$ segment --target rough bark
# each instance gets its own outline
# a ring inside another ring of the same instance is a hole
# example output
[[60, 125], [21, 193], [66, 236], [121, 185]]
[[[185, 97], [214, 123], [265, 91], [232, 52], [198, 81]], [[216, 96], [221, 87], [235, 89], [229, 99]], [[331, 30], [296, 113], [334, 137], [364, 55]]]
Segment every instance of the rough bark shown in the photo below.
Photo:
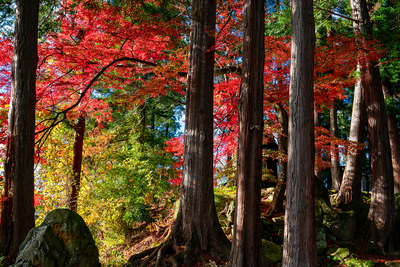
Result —
[[[337, 199], [338, 204], [347, 204], [353, 200], [359, 202], [362, 200], [361, 195], [362, 164], [363, 153], [359, 151], [348, 151], [346, 157], [346, 164], [340, 189]], [[365, 130], [366, 116], [364, 98], [364, 91], [361, 83], [361, 79], [357, 79], [355, 86], [351, 121], [349, 137], [349, 141], [363, 143], [365, 139]]]
[[193, 0], [192, 5], [192, 14], [189, 55], [188, 85], [186, 99], [186, 115], [184, 149], [183, 168], [179, 210], [174, 228], [169, 238], [170, 242], [185, 247], [184, 256], [184, 262], [188, 267], [194, 261], [201, 260], [201, 253], [229, 257], [230, 243], [224, 234], [219, 223], [215, 206], [213, 188], [213, 82], [214, 52], [212, 48], [215, 40], [214, 35], [216, 16], [216, 0]]
[[[386, 114], [379, 69], [374, 67], [378, 62], [366, 58], [365, 52], [360, 49], [360, 54], [363, 58], [360, 62], [361, 81], [364, 89], [366, 110], [367, 112], [369, 141], [371, 164], [371, 182], [372, 186], [371, 203], [368, 218], [368, 228], [366, 252], [371, 253], [380, 253], [384, 254], [393, 252], [395, 248], [394, 210], [394, 187], [393, 172]], [[366, 0], [351, 0], [352, 18], [359, 21], [354, 23], [354, 30], [356, 34], [372, 34], [372, 26], [369, 19]], [[364, 37], [360, 37], [362, 41]]]
[[[396, 114], [388, 114], [388, 127], [390, 144], [393, 170], [394, 182], [394, 192], [399, 194], [400, 190], [400, 141], [398, 129], [397, 124]], [[394, 96], [390, 81], [386, 79], [382, 83], [382, 87], [385, 99]]]
[[[268, 212], [269, 215], [275, 212], [279, 212], [283, 210], [283, 206], [284, 196], [286, 190], [287, 172], [287, 160], [279, 159], [279, 176], [277, 184], [273, 194], [273, 199], [270, 205]], [[287, 156], [288, 148], [288, 115], [285, 109], [280, 103], [274, 104], [274, 108], [277, 113], [279, 125], [279, 129], [278, 146], [279, 152]]]
[[233, 239], [231, 252], [228, 266], [242, 267], [249, 267], [268, 266], [263, 252], [261, 238], [261, 192], [262, 170], [262, 151], [264, 122], [263, 117], [263, 81], [264, 59], [264, 8], [265, 2], [262, 0], [245, 0], [244, 5], [244, 31], [242, 75], [238, 108], [239, 122], [238, 159], [237, 191]]
[[315, 187], [314, 183], [314, 131], [313, 108], [313, 75], [315, 36], [315, 32], [312, 0], [293, 0], [292, 5], [292, 36], [289, 99], [289, 132], [287, 189], [286, 204], [286, 213], [284, 237], [283, 266], [317, 266], [316, 234], [314, 208]]
[[[331, 144], [332, 147], [330, 152], [331, 156], [331, 169], [332, 189], [335, 190], [339, 190], [340, 188], [341, 183], [340, 170], [339, 157], [337, 149], [338, 148], [332, 145]], [[331, 136], [336, 137], [338, 136], [337, 115], [337, 109], [334, 104], [330, 109], [330, 132]]]
[[69, 208], [73, 211], [77, 212], [77, 208], [78, 198], [80, 190], [81, 180], [82, 163], [83, 151], [83, 145], [85, 130], [85, 116], [81, 115], [78, 119], [78, 121], [75, 126], [75, 138], [73, 148], [72, 181], [71, 187], [71, 192], [69, 204]]
[[5, 163], [5, 177], [3, 195], [7, 200], [3, 204], [3, 208], [1, 212], [0, 247], [0, 253], [4, 255], [16, 256], [20, 245], [25, 238], [30, 229], [34, 226], [34, 148], [35, 126], [35, 114], [36, 92], [35, 83], [36, 79], [37, 55], [38, 10], [39, 6], [39, 0], [16, 0], [16, 18], [14, 40], [14, 49], [11, 70], [11, 95], [8, 119], [8, 132], [7, 147]]
[[[314, 126], [316, 127], [320, 127], [321, 125], [321, 113], [319, 111], [317, 106], [315, 106], [314, 109]], [[322, 171], [320, 167], [316, 165], [315, 166], [314, 175], [319, 179], [322, 181]]]

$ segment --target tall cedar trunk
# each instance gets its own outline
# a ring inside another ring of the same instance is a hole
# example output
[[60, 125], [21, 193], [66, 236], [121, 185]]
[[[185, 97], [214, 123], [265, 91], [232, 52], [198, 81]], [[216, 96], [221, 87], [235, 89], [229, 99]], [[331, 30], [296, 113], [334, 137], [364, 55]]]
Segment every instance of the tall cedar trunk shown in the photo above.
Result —
[[286, 210], [284, 234], [284, 243], [283, 266], [317, 266], [316, 233], [314, 213], [314, 198], [315, 194], [314, 179], [314, 131], [313, 108], [313, 75], [315, 36], [314, 31], [313, 0], [292, 0], [292, 38], [289, 100], [289, 134], [287, 192], [286, 199]]
[[[279, 176], [277, 184], [273, 194], [273, 199], [271, 203], [270, 207], [267, 214], [271, 214], [275, 212], [280, 212], [283, 208], [284, 195], [286, 190], [287, 172], [287, 160], [279, 159]], [[274, 108], [277, 113], [279, 125], [279, 129], [278, 146], [279, 152], [287, 156], [288, 146], [288, 115], [286, 111], [283, 106], [279, 103], [275, 103]]]
[[[359, 151], [348, 151], [346, 157], [346, 164], [341, 186], [337, 199], [337, 202], [347, 204], [353, 200], [359, 202], [362, 200], [361, 195], [362, 162], [363, 157], [363, 153]], [[363, 143], [365, 139], [365, 130], [366, 116], [364, 98], [364, 91], [362, 87], [361, 79], [357, 79], [355, 86], [354, 92], [352, 113], [350, 129], [349, 140], [358, 143]]]
[[77, 212], [78, 194], [79, 196], [81, 181], [82, 159], [83, 149], [83, 145], [85, 129], [85, 116], [81, 115], [78, 119], [78, 121], [74, 128], [75, 128], [75, 137], [73, 149], [73, 163], [72, 168], [73, 172], [72, 177], [72, 183], [71, 187], [72, 187], [69, 204], [71, 210]]
[[[370, 150], [372, 182], [371, 204], [368, 216], [368, 231], [366, 252], [371, 253], [380, 253], [384, 254], [393, 252], [395, 248], [394, 213], [394, 191], [393, 170], [392, 166], [387, 121], [384, 100], [380, 78], [379, 68], [374, 67], [378, 62], [367, 59], [363, 59], [360, 64], [361, 80], [363, 85], [365, 96], [365, 103], [367, 112], [369, 141]], [[372, 27], [370, 23], [366, 0], [352, 0], [351, 2], [353, 19], [361, 22], [355, 23], [354, 29], [355, 33], [368, 34], [372, 34]], [[361, 49], [360, 55], [366, 58], [365, 52]]]
[[262, 0], [245, 0], [244, 5], [244, 30], [242, 75], [239, 102], [238, 106], [239, 122], [238, 157], [237, 166], [238, 166], [236, 203], [233, 242], [228, 266], [243, 267], [247, 266], [251, 267], [266, 266], [267, 264], [262, 248], [261, 235], [261, 193], [262, 167], [263, 121], [263, 81], [264, 59], [264, 6], [265, 2]]
[[[399, 194], [400, 190], [400, 141], [397, 124], [396, 114], [388, 114], [388, 126], [389, 136], [391, 151], [393, 171], [394, 181], [394, 192]], [[385, 99], [393, 96], [393, 92], [390, 81], [386, 79], [382, 82], [382, 86]]]
[[183, 168], [179, 209], [175, 225], [170, 237], [176, 244], [185, 246], [185, 256], [184, 263], [189, 267], [193, 259], [198, 261], [202, 253], [229, 257], [230, 243], [224, 234], [219, 223], [215, 206], [213, 188], [213, 82], [214, 52], [212, 48], [215, 42], [214, 33], [216, 18], [216, 0], [192, 0], [192, 15], [189, 51], [188, 85], [186, 99], [186, 115], [184, 149]]
[[[316, 127], [320, 127], [321, 125], [321, 114], [317, 106], [315, 106], [314, 109], [314, 126]], [[314, 175], [319, 179], [322, 181], [322, 170], [319, 166], [315, 165]], [[319, 152], [318, 154], [320, 154]]]
[[[335, 190], [339, 190], [340, 188], [341, 182], [340, 169], [339, 158], [337, 148], [338, 150], [337, 146], [331, 145], [332, 147], [330, 152], [331, 156], [331, 169], [332, 189]], [[333, 105], [330, 109], [330, 132], [331, 136], [337, 137], [338, 136], [337, 115], [337, 109], [335, 105], [333, 103]]]
[[8, 199], [3, 203], [3, 208], [1, 212], [0, 247], [0, 254], [14, 256], [18, 253], [19, 246], [34, 225], [34, 151], [36, 90], [35, 86], [37, 61], [37, 41], [39, 0], [17, 0], [13, 58], [11, 72], [11, 95], [8, 119], [8, 134], [5, 164], [3, 196]]

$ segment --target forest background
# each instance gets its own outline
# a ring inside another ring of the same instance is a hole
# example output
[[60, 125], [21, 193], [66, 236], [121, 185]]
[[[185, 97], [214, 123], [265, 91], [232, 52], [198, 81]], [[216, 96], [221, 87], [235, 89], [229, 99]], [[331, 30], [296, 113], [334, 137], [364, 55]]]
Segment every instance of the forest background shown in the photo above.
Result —
[[[92, 231], [100, 248], [104, 250], [128, 240], [153, 222], [166, 216], [168, 206], [174, 204], [179, 197], [183, 154], [183, 133], [179, 130], [185, 103], [188, 49], [191, 8], [186, 1], [152, 1], [135, 3], [126, 1], [42, 1], [40, 5], [36, 106], [35, 162], [35, 207], [37, 224], [54, 208], [67, 207], [80, 213]], [[340, 157], [355, 151], [364, 156], [363, 173], [368, 177], [371, 171], [368, 149], [365, 138], [359, 142], [349, 141], [354, 87], [361, 74], [356, 65], [360, 60], [360, 47], [365, 53], [365, 60], [376, 61], [384, 82], [390, 89], [385, 96], [386, 112], [398, 122], [399, 107], [397, 93], [399, 82], [399, 3], [384, 0], [367, 2], [373, 26], [373, 37], [363, 43], [354, 32], [350, 3], [346, 1], [314, 1], [316, 44], [314, 61], [315, 151], [315, 174], [330, 188], [339, 190], [341, 182]], [[243, 32], [243, 3], [239, 1], [217, 2], [217, 23], [215, 35], [214, 106], [214, 190], [235, 192], [236, 164], [238, 141], [238, 103], [241, 73]], [[288, 112], [290, 59], [291, 1], [267, 2], [265, 22], [264, 115], [264, 145], [287, 136], [278, 117]], [[6, 155], [7, 124], [10, 96], [10, 77], [13, 40], [14, 2], [4, 0], [1, 5], [2, 26], [1, 49], [1, 123], [2, 157]], [[282, 149], [274, 151], [264, 149], [265, 162], [270, 158], [285, 162], [287, 153]], [[263, 181], [277, 181], [276, 173], [263, 169]], [[398, 165], [393, 163], [395, 192], [400, 188]]]

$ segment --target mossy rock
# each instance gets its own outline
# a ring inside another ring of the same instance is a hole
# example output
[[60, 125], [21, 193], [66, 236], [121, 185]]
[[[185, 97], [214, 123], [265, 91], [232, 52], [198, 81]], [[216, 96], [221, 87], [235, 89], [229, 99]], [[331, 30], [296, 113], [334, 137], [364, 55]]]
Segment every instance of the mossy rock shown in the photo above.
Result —
[[329, 192], [321, 181], [316, 176], [315, 178], [315, 218], [318, 220], [322, 221], [323, 219], [324, 214], [331, 212], [331, 205], [330, 201]]
[[272, 264], [275, 264], [279, 262], [282, 262], [283, 254], [283, 250], [282, 246], [276, 244], [272, 242], [266, 240], [262, 240], [262, 245], [264, 254], [269, 262]]
[[342, 209], [340, 210], [345, 211], [353, 211], [356, 213], [357, 225], [356, 227], [358, 228], [362, 228], [366, 222], [370, 206], [370, 204], [362, 202], [351, 201], [350, 203], [343, 205]]
[[396, 267], [400, 267], [400, 262], [385, 262], [385, 266]]
[[351, 211], [333, 211], [324, 215], [323, 220], [323, 224], [327, 227], [327, 231], [331, 233], [336, 236], [338, 240], [347, 241], [351, 239], [355, 236], [356, 230], [357, 220], [355, 211], [349, 210]]
[[349, 257], [350, 255], [350, 250], [347, 248], [337, 248], [331, 247], [333, 248], [328, 248], [325, 254], [326, 256], [330, 256], [332, 258], [336, 257], [337, 258], [340, 260], [343, 260]]
[[87, 226], [81, 217], [76, 213], [67, 209], [56, 209], [49, 213], [42, 224], [38, 227], [33, 228], [28, 234], [21, 246], [16, 261], [13, 267], [22, 266], [71, 267], [100, 267], [98, 250], [91, 234]]
[[328, 245], [326, 239], [326, 228], [321, 222], [317, 221], [316, 222], [316, 243], [317, 251], [318, 255], [322, 255], [324, 254], [326, 250]]
[[284, 215], [282, 216], [272, 218], [272, 220], [275, 224], [283, 226], [285, 222], [285, 217]]

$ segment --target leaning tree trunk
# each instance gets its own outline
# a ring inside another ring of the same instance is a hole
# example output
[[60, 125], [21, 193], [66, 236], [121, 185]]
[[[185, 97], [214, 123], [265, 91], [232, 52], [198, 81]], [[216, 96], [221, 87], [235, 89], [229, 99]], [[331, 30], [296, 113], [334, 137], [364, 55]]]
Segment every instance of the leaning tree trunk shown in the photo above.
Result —
[[81, 183], [82, 160], [83, 154], [83, 145], [85, 130], [85, 115], [82, 114], [78, 119], [78, 121], [74, 127], [75, 131], [75, 138], [73, 148], [73, 156], [72, 173], [71, 196], [70, 194], [69, 206], [71, 210], [77, 212], [77, 206]]
[[8, 132], [6, 158], [4, 165], [4, 185], [2, 197], [6, 199], [1, 212], [0, 241], [0, 254], [14, 256], [18, 253], [18, 249], [28, 233], [34, 226], [34, 154], [35, 120], [36, 87], [35, 89], [37, 60], [37, 42], [39, 0], [16, 0], [17, 7], [14, 40], [14, 49], [11, 70], [11, 95], [8, 119]]
[[[371, 204], [368, 216], [368, 228], [366, 253], [380, 253], [384, 254], [393, 252], [395, 248], [394, 209], [394, 191], [393, 170], [392, 166], [387, 121], [384, 100], [380, 78], [379, 68], [375, 68], [377, 62], [367, 58], [364, 49], [360, 49], [360, 65], [361, 79], [365, 94], [365, 103], [367, 112], [369, 141], [370, 150], [372, 182]], [[369, 19], [366, 0], [351, 0], [352, 14], [352, 18], [356, 21], [354, 29], [356, 34], [372, 34], [372, 26]], [[362, 42], [364, 37], [360, 36]]]
[[[400, 141], [398, 129], [397, 124], [396, 114], [388, 114], [388, 126], [389, 136], [391, 151], [393, 171], [394, 181], [394, 193], [400, 193]], [[384, 80], [382, 83], [382, 87], [385, 99], [393, 97], [393, 92], [391, 86], [390, 80]]]
[[[362, 151], [352, 150], [348, 150], [346, 157], [346, 164], [340, 189], [337, 199], [337, 204], [347, 204], [353, 200], [359, 202], [362, 200], [361, 195], [362, 162], [363, 156]], [[364, 99], [364, 91], [361, 83], [361, 79], [357, 79], [355, 86], [354, 92], [352, 113], [350, 129], [349, 140], [358, 143], [363, 143], [365, 139], [365, 121], [366, 117]]]
[[314, 210], [315, 189], [314, 184], [314, 131], [313, 108], [313, 88], [315, 32], [312, 0], [292, 0], [292, 35], [289, 101], [289, 134], [287, 192], [286, 201], [286, 210], [284, 236], [283, 267], [293, 266], [317, 266], [316, 234]]
[[184, 149], [183, 168], [180, 204], [176, 222], [170, 236], [170, 240], [185, 247], [185, 256], [184, 263], [188, 266], [195, 260], [201, 260], [201, 253], [228, 257], [230, 249], [230, 243], [223, 232], [219, 223], [215, 206], [213, 188], [213, 81], [214, 53], [213, 46], [215, 42], [214, 34], [216, 18], [216, 0], [192, 0], [192, 15], [189, 54], [188, 85], [186, 99], [186, 115]]
[[[287, 160], [281, 158], [279, 161], [279, 175], [277, 184], [275, 189], [273, 193], [273, 199], [267, 212], [269, 215], [275, 212], [279, 212], [283, 210], [283, 205], [284, 197], [286, 189], [287, 173]], [[284, 155], [287, 155], [288, 149], [288, 115], [286, 111], [283, 106], [279, 103], [275, 103], [274, 108], [277, 113], [279, 125], [279, 129], [278, 146], [279, 152]]]
[[[340, 168], [338, 150], [337, 146], [331, 145], [331, 152], [330, 150], [331, 158], [331, 169], [332, 189], [335, 190], [339, 190], [340, 188], [341, 181], [340, 172]], [[337, 109], [334, 103], [333, 102], [333, 106], [330, 109], [330, 132], [331, 136], [336, 137], [338, 137], [337, 114]]]
[[245, 0], [244, 5], [244, 30], [242, 75], [239, 102], [238, 107], [239, 121], [238, 157], [237, 164], [238, 168], [236, 204], [232, 248], [228, 265], [236, 267], [268, 266], [263, 252], [261, 238], [261, 192], [262, 170], [262, 151], [264, 122], [263, 119], [263, 90], [264, 50], [264, 6], [265, 2], [262, 0]]

